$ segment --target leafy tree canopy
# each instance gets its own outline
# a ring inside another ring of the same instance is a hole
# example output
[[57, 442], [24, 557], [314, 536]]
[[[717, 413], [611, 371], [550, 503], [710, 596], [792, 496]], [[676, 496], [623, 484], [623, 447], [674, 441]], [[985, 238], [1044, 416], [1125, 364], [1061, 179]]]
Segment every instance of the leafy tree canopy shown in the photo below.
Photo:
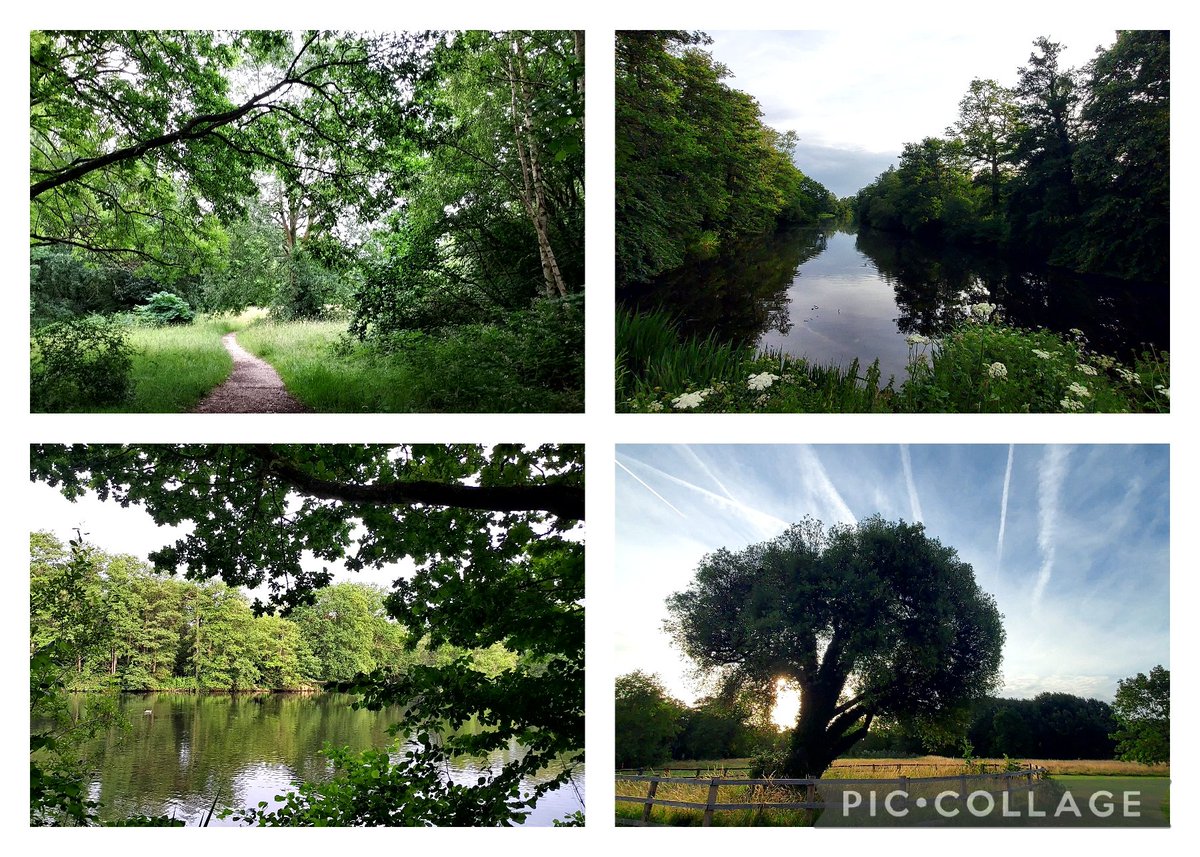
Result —
[[1141, 673], [1120, 681], [1113, 705], [1113, 715], [1117, 722], [1117, 729], [1112, 736], [1117, 742], [1118, 758], [1150, 764], [1170, 761], [1170, 671], [1159, 665], [1150, 670], [1149, 675]]
[[971, 566], [961, 561], [954, 550], [927, 536], [922, 526], [887, 522], [875, 516], [852, 526], [825, 527], [809, 518], [774, 540], [734, 552], [723, 549], [702, 559], [690, 588], [668, 599], [668, 628], [680, 648], [700, 670], [719, 679], [726, 688], [756, 688], [761, 695], [772, 697], [781, 678], [800, 689], [801, 705], [786, 766], [789, 776], [816, 775], [868, 733], [875, 716], [918, 721], [934, 726], [953, 717], [990, 692], [998, 680], [1004, 629], [993, 599], [978, 588]]
[[[328, 570], [306, 570], [305, 552], [323, 561], [342, 560], [348, 568], [381, 567], [408, 556], [418, 565], [415, 574], [396, 581], [386, 601], [388, 612], [413, 632], [407, 644], [484, 649], [499, 643], [521, 657], [515, 666], [492, 675], [477, 671], [466, 654], [445, 665], [416, 665], [400, 678], [379, 669], [344, 684], [372, 708], [394, 703], [410, 706], [404, 728], [433, 731], [477, 717], [486, 731], [451, 738], [433, 753], [484, 752], [518, 740], [527, 753], [478, 786], [480, 804], [507, 800], [514, 782], [560, 756], [581, 759], [583, 743], [583, 546], [573, 530], [583, 515], [582, 447], [546, 445], [529, 448], [510, 446], [289, 446], [215, 445], [133, 446], [35, 446], [31, 454], [31, 478], [56, 485], [71, 499], [91, 489], [103, 499], [143, 506], [159, 524], [192, 523], [192, 533], [151, 555], [156, 566], [168, 570], [184, 568], [190, 577], [221, 577], [229, 585], [270, 586], [270, 604], [255, 604], [258, 610], [310, 603], [316, 590], [330, 581]], [[539, 793], [563, 783], [573, 770], [568, 763], [560, 775], [537, 787]]]

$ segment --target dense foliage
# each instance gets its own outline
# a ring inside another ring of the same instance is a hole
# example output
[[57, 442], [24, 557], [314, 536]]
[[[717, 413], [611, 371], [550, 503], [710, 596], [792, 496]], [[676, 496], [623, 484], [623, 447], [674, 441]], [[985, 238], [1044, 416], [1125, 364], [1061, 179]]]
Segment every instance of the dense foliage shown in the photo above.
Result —
[[754, 689], [761, 699], [773, 700], [781, 679], [800, 689], [801, 705], [782, 772], [789, 777], [816, 776], [867, 735], [876, 716], [908, 721], [928, 730], [940, 729], [988, 693], [998, 680], [1004, 630], [992, 597], [980, 591], [971, 568], [952, 549], [927, 536], [922, 526], [869, 518], [856, 525], [826, 528], [810, 518], [776, 539], [735, 552], [722, 549], [703, 558], [690, 587], [668, 599], [668, 627], [681, 650], [700, 669], [719, 679], [725, 691]]
[[1078, 270], [1136, 280], [1163, 281], [1169, 273], [1170, 41], [1167, 31], [1120, 31], [1113, 45], [1103, 49], [1082, 69], [1067, 69], [1059, 62], [1063, 46], [1044, 37], [1034, 41], [1035, 50], [1010, 87], [993, 80], [974, 79], [959, 106], [959, 118], [944, 137], [931, 137], [906, 145], [898, 163], [857, 194], [854, 206], [859, 225], [960, 242], [991, 245]]
[[739, 237], [769, 232], [781, 222], [811, 223], [838, 211], [837, 199], [820, 184], [802, 173], [794, 164], [795, 132], [782, 134], [762, 124], [759, 104], [749, 95], [731, 88], [723, 82], [730, 72], [699, 47], [710, 41], [703, 34], [680, 31], [623, 31], [616, 36], [616, 266], [618, 287], [646, 281], [681, 264], [688, 255], [708, 255]]
[[[264, 306], [279, 321], [337, 318], [384, 361], [413, 335], [476, 340], [480, 360], [517, 350], [489, 411], [506, 391], [545, 388], [559, 394], [558, 408], [581, 408], [583, 248], [583, 35], [572, 31], [353, 33], [314, 31], [34, 31], [30, 36], [31, 309], [33, 328], [62, 317], [128, 312], [167, 292], [196, 310], [219, 314]], [[406, 357], [434, 362], [438, 355], [425, 348]]]
[[[51, 534], [35, 533], [31, 538], [30, 595], [31, 646], [37, 651], [62, 651], [61, 643], [70, 643], [71, 657], [55, 664], [61, 670], [60, 685], [69, 690], [98, 689], [145, 690], [194, 688], [200, 690], [297, 689], [352, 679], [357, 673], [379, 669], [398, 674], [417, 664], [448, 663], [467, 652], [444, 646], [432, 652], [422, 645], [410, 650], [406, 631], [386, 615], [383, 590], [363, 584], [342, 583], [319, 590], [314, 603], [294, 610], [290, 616], [254, 615], [248, 597], [222, 583], [197, 583], [164, 576], [131, 556], [111, 556], [84, 546], [70, 553]], [[515, 663], [515, 656], [482, 651], [472, 665], [494, 673], [503, 662]], [[74, 600], [71, 617], [63, 619], [62, 611], [67, 600]], [[88, 616], [89, 626], [80, 628], [78, 616]]]
[[641, 768], [674, 759], [698, 760], [748, 757], [772, 746], [778, 737], [778, 731], [764, 720], [762, 707], [745, 698], [705, 697], [689, 707], [670, 696], [657, 676], [636, 671], [616, 679], [616, 764], [618, 768]]
[[[576, 529], [584, 513], [582, 448], [574, 446], [277, 446], [215, 445], [187, 446], [37, 446], [32, 450], [31, 477], [57, 486], [71, 499], [92, 490], [102, 498], [142, 506], [161, 524], [191, 522], [191, 533], [151, 554], [153, 565], [164, 571], [185, 570], [192, 579], [220, 578], [230, 586], [268, 587], [267, 604], [256, 599], [250, 613], [281, 606], [300, 616], [319, 601], [331, 575], [312, 564], [341, 560], [349, 570], [384, 566], [408, 557], [416, 564], [412, 575], [397, 580], [383, 601], [387, 614], [406, 629], [406, 648], [425, 640], [433, 651], [447, 645], [463, 650], [503, 648], [520, 656], [512, 668], [480, 672], [467, 654], [441, 664], [416, 664], [400, 675], [381, 665], [345, 683], [372, 709], [395, 703], [409, 707], [404, 728], [434, 733], [476, 717], [485, 730], [448, 737], [439, 752], [479, 754], [518, 741], [526, 753], [478, 783], [481, 821], [495, 821], [497, 803], [509, 801], [512, 783], [556, 759], [567, 759], [561, 774], [537, 788], [556, 788], [569, 778], [583, 748], [583, 546]], [[328, 661], [341, 674], [368, 665], [336, 641], [314, 636], [309, 649], [326, 645], [346, 661]], [[519, 805], [505, 818], [520, 820]]]
[[1149, 675], [1141, 673], [1120, 681], [1113, 707], [1113, 713], [1117, 728], [1111, 737], [1117, 742], [1117, 753], [1120, 758], [1149, 764], [1170, 761], [1170, 671], [1159, 665], [1150, 670]]
[[959, 736], [923, 735], [900, 724], [883, 724], [855, 748], [855, 755], [889, 757], [931, 753], [956, 756], [963, 752], [965, 738], [972, 754], [986, 758], [1057, 759], [1113, 759], [1115, 743], [1109, 734], [1114, 726], [1112, 706], [1102, 701], [1061, 692], [1043, 692], [1032, 698], [985, 698], [973, 707]]
[[51, 411], [63, 409], [72, 404], [108, 405], [122, 401], [127, 396], [131, 383], [132, 352], [125, 329], [117, 322], [100, 316], [84, 316], [56, 321], [35, 330], [31, 333], [31, 408], [36, 411]]

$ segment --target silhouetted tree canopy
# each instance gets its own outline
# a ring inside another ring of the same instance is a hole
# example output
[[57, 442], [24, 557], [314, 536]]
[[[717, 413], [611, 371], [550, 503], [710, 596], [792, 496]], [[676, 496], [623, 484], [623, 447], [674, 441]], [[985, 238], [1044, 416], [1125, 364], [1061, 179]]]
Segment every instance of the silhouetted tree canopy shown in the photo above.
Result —
[[934, 727], [959, 714], [992, 691], [998, 680], [1004, 631], [994, 599], [979, 589], [971, 566], [961, 561], [954, 550], [927, 536], [921, 524], [890, 523], [874, 516], [852, 526], [826, 527], [811, 518], [793, 526], [778, 538], [737, 551], [720, 550], [703, 558], [690, 587], [668, 599], [668, 629], [683, 652], [702, 670], [719, 679], [725, 687], [757, 688], [760, 694], [773, 696], [781, 679], [800, 689], [801, 705], [784, 773], [793, 776], [818, 775], [868, 733], [876, 716], [914, 721]]

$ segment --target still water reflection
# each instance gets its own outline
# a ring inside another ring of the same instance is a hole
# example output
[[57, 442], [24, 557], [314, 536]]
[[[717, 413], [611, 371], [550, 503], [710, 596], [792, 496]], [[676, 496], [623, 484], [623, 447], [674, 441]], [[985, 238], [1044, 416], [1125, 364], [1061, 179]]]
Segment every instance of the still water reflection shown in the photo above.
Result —
[[[113, 729], [91, 749], [99, 772], [91, 784], [91, 797], [102, 801], [105, 818], [167, 814], [196, 825], [207, 815], [216, 795], [220, 805], [243, 807], [265, 801], [274, 806], [274, 796], [289, 789], [295, 781], [324, 779], [333, 772], [321, 751], [326, 742], [359, 750], [391, 744], [386, 727], [403, 720], [402, 710], [356, 711], [349, 707], [354, 698], [344, 694], [207, 695], [159, 693], [121, 695], [120, 707], [130, 724], [129, 730]], [[581, 768], [571, 783], [541, 798], [524, 824], [548, 826], [552, 820], [580, 809], [585, 777]], [[514, 745], [483, 760], [457, 759], [446, 774], [459, 783], [473, 782], [484, 768], [520, 757], [521, 749]], [[546, 780], [555, 772], [544, 772], [529, 783]], [[214, 816], [210, 825], [232, 824]]]
[[723, 340], [757, 344], [759, 348], [805, 357], [816, 363], [846, 365], [857, 357], [864, 365], [878, 357], [883, 375], [905, 379], [908, 334], [936, 335], [963, 315], [969, 303], [985, 299], [1000, 306], [1007, 321], [1025, 328], [1043, 327], [1065, 333], [1072, 328], [1082, 329], [1093, 349], [1125, 360], [1146, 346], [1169, 349], [1167, 284], [1129, 283], [1041, 268], [944, 246], [932, 246], [878, 232], [855, 233], [809, 228], [788, 229], [740, 247], [716, 259], [691, 263], [649, 284], [626, 290], [621, 299], [644, 309], [661, 306], [680, 320], [685, 332], [703, 336], [714, 330]]

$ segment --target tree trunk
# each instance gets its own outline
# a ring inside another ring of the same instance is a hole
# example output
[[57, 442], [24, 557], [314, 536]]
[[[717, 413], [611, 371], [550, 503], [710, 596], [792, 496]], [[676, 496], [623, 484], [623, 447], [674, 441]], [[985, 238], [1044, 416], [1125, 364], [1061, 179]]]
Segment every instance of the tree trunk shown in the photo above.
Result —
[[796, 725], [791, 734], [788, 756], [784, 774], [788, 778], [820, 777], [836, 757], [827, 727], [834, 714], [837, 701], [837, 691], [831, 691], [815, 683], [809, 683], [801, 686], [801, 705]]
[[522, 55], [524, 50], [515, 38], [512, 43], [512, 55], [509, 68], [513, 129], [523, 180], [523, 204], [535, 228], [547, 296], [566, 296], [567, 290], [549, 236], [549, 223], [541, 162], [534, 133], [529, 92], [523, 77], [525, 70]]

